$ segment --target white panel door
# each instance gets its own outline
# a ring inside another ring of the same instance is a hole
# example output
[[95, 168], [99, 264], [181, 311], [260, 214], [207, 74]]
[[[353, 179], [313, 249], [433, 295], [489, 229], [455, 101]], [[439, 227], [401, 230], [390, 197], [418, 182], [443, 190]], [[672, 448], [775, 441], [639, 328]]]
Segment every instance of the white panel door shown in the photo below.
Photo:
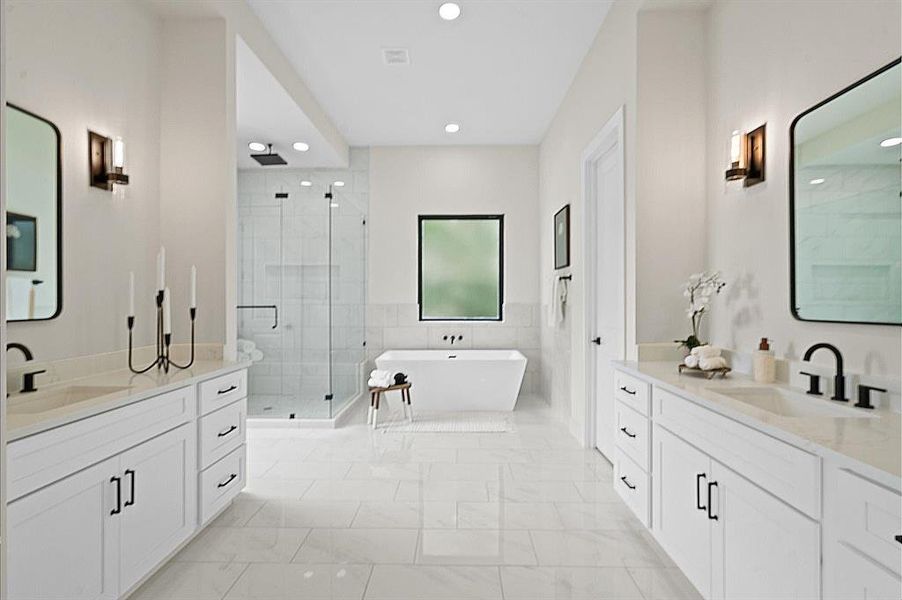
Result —
[[609, 459], [614, 460], [615, 430], [614, 391], [613, 372], [611, 361], [625, 358], [624, 254], [624, 207], [622, 149], [619, 143], [614, 143], [600, 157], [594, 165], [596, 233], [595, 248], [595, 330], [596, 386], [595, 392], [596, 404], [596, 447]]
[[705, 598], [710, 598], [711, 574], [711, 521], [708, 511], [708, 487], [711, 462], [707, 455], [661, 427], [655, 425], [653, 436], [653, 506], [654, 513], [652, 525], [655, 538]]
[[121, 524], [121, 549], [120, 582], [122, 593], [127, 591], [191, 535], [197, 525], [196, 460], [196, 437], [194, 424], [187, 424], [148, 441], [120, 455], [120, 467], [123, 479], [123, 504]]
[[769, 598], [791, 600], [807, 600], [820, 598], [820, 529], [819, 524], [712, 459], [712, 467], [709, 484], [715, 486], [716, 491], [712, 499], [712, 513], [717, 519], [712, 521], [712, 598], [730, 600], [759, 600]]
[[7, 552], [8, 595], [10, 600], [102, 600], [118, 598], [118, 543], [121, 512], [116, 515], [118, 479], [118, 458], [111, 458], [10, 503], [7, 514], [8, 539]]

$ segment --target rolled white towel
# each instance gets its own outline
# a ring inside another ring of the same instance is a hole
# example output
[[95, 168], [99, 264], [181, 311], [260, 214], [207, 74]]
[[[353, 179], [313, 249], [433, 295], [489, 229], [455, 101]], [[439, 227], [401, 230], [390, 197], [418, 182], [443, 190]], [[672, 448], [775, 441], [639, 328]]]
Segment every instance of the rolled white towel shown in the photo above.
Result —
[[714, 356], [707, 358], [700, 358], [698, 364], [699, 368], [706, 371], [723, 368], [727, 366], [725, 357], [719, 356]]
[[698, 367], [699, 361], [698, 357], [694, 355], [690, 354], [691, 355], [686, 356], [684, 360], [684, 364], [688, 367], [693, 369]]
[[721, 355], [721, 349], [710, 345], [702, 345], [704, 346], [699, 346], [693, 349], [693, 354], [700, 359], [717, 357]]
[[389, 379], [393, 378], [394, 373], [388, 370], [384, 370], [374, 369], [370, 374], [370, 378], [377, 379]]
[[248, 353], [249, 359], [253, 362], [258, 362], [264, 359], [264, 353], [260, 350], [255, 348], [250, 352]]
[[238, 351], [245, 354], [249, 354], [256, 349], [256, 343], [250, 340], [242, 339], [238, 339], [236, 343], [236, 347]]
[[375, 387], [384, 388], [391, 387], [393, 381], [382, 379], [378, 379], [370, 378], [366, 384], [370, 387]]

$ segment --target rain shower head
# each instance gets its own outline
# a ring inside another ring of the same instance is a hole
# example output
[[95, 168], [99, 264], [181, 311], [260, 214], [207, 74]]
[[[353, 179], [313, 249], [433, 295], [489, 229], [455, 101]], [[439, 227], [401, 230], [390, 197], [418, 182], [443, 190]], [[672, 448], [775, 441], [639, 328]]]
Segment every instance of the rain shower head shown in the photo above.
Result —
[[257, 161], [262, 166], [267, 166], [286, 165], [287, 163], [279, 154], [272, 151], [272, 144], [268, 144], [268, 153], [252, 154], [249, 156]]

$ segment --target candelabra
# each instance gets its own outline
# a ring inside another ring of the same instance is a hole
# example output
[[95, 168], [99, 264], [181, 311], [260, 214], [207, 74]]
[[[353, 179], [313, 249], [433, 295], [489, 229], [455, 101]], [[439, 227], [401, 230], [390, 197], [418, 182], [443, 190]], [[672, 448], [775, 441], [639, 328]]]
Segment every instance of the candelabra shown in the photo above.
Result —
[[170, 358], [171, 334], [164, 325], [167, 315], [163, 314], [168, 308], [168, 301], [164, 310], [164, 302], [167, 294], [162, 290], [158, 290], [155, 297], [157, 318], [156, 329], [156, 358], [146, 367], [140, 369], [133, 367], [133, 331], [135, 323], [135, 315], [127, 316], [128, 340], [128, 360], [130, 370], [136, 374], [142, 374], [155, 367], [168, 373], [171, 366], [180, 369], [187, 369], [193, 365], [195, 358], [195, 325], [197, 308], [193, 306], [189, 308], [190, 324], [190, 358], [188, 363], [183, 365], [177, 363]]

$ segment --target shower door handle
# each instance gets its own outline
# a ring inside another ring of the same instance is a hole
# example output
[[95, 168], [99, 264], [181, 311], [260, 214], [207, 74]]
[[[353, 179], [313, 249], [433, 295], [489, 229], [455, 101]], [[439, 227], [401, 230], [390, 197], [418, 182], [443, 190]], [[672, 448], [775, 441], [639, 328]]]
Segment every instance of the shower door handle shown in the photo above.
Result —
[[238, 310], [251, 309], [268, 309], [273, 310], [274, 321], [273, 322], [272, 329], [276, 329], [278, 326], [278, 309], [277, 305], [273, 304], [274, 305], [239, 305], [236, 307]]

